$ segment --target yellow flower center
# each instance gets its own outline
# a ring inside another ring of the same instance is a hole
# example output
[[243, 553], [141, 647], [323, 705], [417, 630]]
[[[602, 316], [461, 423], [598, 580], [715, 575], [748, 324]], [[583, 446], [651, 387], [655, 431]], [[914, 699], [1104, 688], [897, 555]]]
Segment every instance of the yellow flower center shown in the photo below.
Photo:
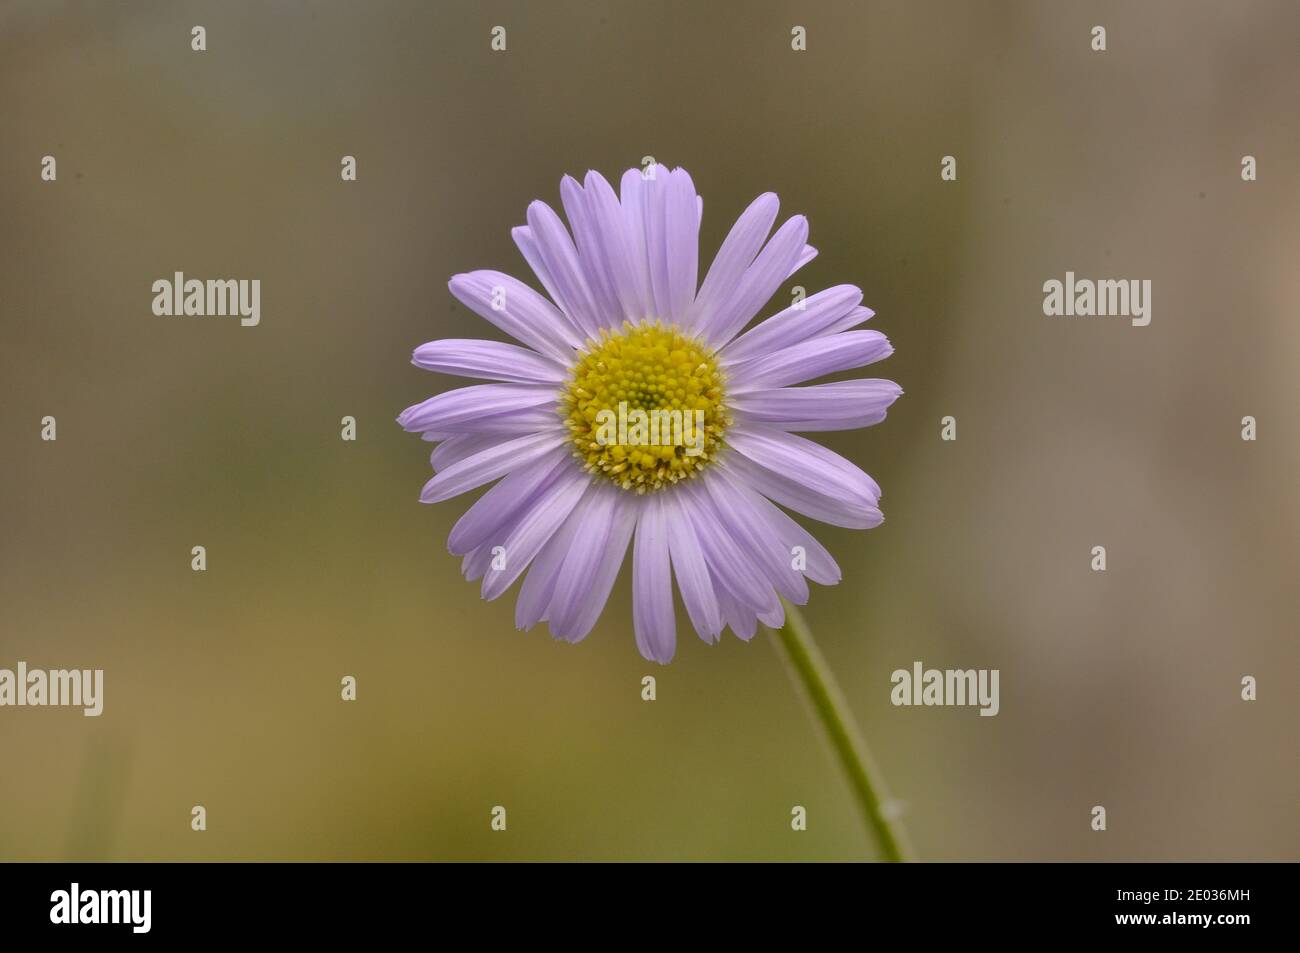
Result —
[[714, 353], [705, 345], [675, 328], [656, 321], [637, 324], [627, 323], [618, 331], [602, 331], [600, 341], [588, 340], [586, 352], [579, 357], [561, 399], [560, 413], [569, 429], [575, 454], [590, 472], [604, 474], [623, 489], [644, 494], [697, 475], [717, 453], [728, 421], [723, 406], [723, 376]]

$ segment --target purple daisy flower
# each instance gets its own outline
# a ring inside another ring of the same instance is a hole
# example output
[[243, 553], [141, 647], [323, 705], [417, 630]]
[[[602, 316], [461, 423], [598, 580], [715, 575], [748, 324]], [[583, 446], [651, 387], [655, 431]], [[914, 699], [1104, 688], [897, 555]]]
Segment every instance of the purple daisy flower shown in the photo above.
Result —
[[804, 216], [792, 216], [769, 237], [780, 203], [771, 192], [758, 197], [735, 222], [701, 284], [697, 279], [701, 200], [685, 170], [653, 166], [624, 173], [619, 194], [596, 172], [560, 183], [569, 229], [547, 204], [534, 200], [512, 237], [550, 298], [495, 270], [455, 275], [448, 286], [458, 300], [520, 343], [451, 338], [418, 346], [412, 362], [427, 370], [492, 381], [446, 392], [404, 410], [397, 422], [437, 444], [421, 501], [436, 503], [498, 480], [459, 520], [447, 541], [469, 580], [482, 579], [482, 597], [494, 600], [522, 576], [515, 623], [524, 630], [546, 620], [554, 637], [577, 643], [593, 629], [631, 545], [634, 636], [644, 658], [667, 664], [676, 651], [673, 577], [691, 622], [702, 640], [716, 643], [725, 627], [749, 641], [759, 621], [776, 628], [785, 621], [781, 597], [802, 605], [808, 598], [807, 580], [832, 586], [842, 574], [827, 550], [779, 507], [840, 527], [872, 528], [881, 522], [879, 485], [849, 460], [795, 433], [859, 428], [880, 422], [902, 390], [893, 381], [866, 379], [794, 387], [827, 374], [872, 364], [893, 352], [884, 334], [856, 328], [872, 316], [857, 287], [842, 284], [817, 293], [740, 333], [787, 279], [814, 256]]

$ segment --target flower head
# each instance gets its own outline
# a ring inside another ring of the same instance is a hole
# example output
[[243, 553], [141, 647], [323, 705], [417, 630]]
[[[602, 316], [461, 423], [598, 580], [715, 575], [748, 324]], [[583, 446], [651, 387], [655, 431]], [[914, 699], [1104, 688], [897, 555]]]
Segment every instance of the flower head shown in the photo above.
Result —
[[448, 542], [470, 580], [482, 578], [482, 597], [493, 600], [523, 576], [515, 614], [520, 629], [546, 621], [555, 637], [576, 643], [587, 635], [602, 611], [630, 545], [632, 551], [634, 632], [643, 656], [666, 664], [676, 649], [673, 578], [693, 626], [703, 640], [716, 643], [725, 627], [747, 641], [760, 622], [779, 627], [785, 615], [779, 596], [801, 605], [808, 597], [807, 579], [830, 586], [841, 574], [828, 552], [780, 507], [838, 526], [866, 529], [880, 524], [879, 486], [852, 462], [795, 432], [851, 429], [878, 423], [902, 390], [891, 381], [871, 379], [793, 386], [885, 358], [893, 351], [882, 333], [856, 328], [872, 316], [858, 288], [843, 284], [813, 295], [743, 331], [788, 277], [814, 256], [803, 216], [790, 217], [768, 238], [779, 211], [776, 195], [762, 194], [737, 219], [702, 282], [697, 282], [700, 200], [686, 171], [655, 166], [623, 174], [618, 195], [598, 173], [560, 183], [569, 229], [548, 205], [535, 200], [513, 238], [550, 299], [508, 275], [486, 270], [454, 276], [448, 286], [457, 299], [520, 343], [451, 339], [420, 345], [412, 362], [428, 370], [491, 381], [447, 392], [406, 409], [397, 420], [404, 428], [438, 444], [430, 459], [436, 475], [423, 487], [422, 501], [439, 502], [495, 481], [454, 526]]

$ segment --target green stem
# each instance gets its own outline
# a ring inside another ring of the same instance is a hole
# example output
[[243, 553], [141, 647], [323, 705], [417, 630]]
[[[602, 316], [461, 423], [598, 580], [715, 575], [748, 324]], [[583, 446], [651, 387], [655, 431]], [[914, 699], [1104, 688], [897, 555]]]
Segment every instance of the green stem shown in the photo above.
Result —
[[794, 606], [785, 602], [785, 624], [773, 633], [774, 639], [782, 648], [793, 677], [805, 692], [846, 774], [860, 809], [879, 846], [882, 859], [893, 863], [913, 860], [911, 849], [901, 824], [896, 818], [880, 772], [870, 754], [834, 677], [815, 642], [804, 618]]

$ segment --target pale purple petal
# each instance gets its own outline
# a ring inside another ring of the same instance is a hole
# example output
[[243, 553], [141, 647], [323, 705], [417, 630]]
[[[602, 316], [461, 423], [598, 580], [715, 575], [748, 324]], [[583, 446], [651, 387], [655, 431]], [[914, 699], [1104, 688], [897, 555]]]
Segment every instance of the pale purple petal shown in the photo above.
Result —
[[431, 452], [430, 463], [435, 473], [440, 471], [459, 461], [500, 443], [505, 439], [502, 435], [493, 433], [479, 434], [464, 433], [444, 436], [438, 446]]
[[557, 397], [555, 386], [535, 384], [484, 384], [465, 387], [440, 394], [405, 409], [396, 420], [408, 432], [442, 431], [465, 432], [461, 424], [503, 413], [513, 413], [556, 403]]
[[698, 269], [698, 242], [700, 221], [695, 187], [688, 173], [682, 169], [674, 169], [670, 175], [664, 204], [669, 310], [664, 316], [679, 324], [684, 322], [695, 297]]
[[448, 549], [452, 554], [463, 555], [487, 543], [504, 544], [507, 526], [523, 508], [531, 504], [537, 495], [548, 490], [559, 468], [577, 466], [565, 447], [556, 447], [527, 467], [514, 470], [493, 486], [466, 511], [454, 526], [448, 538]]
[[565, 520], [581, 498], [591, 487], [591, 476], [576, 467], [561, 467], [553, 482], [517, 515], [509, 535], [499, 544], [504, 565], [501, 569], [493, 567], [485, 573], [482, 586], [482, 597], [488, 601], [497, 598], [523, 573], [532, 560]]
[[723, 625], [721, 613], [702, 549], [693, 526], [684, 508], [678, 503], [669, 500], [666, 505], [667, 530], [671, 560], [679, 591], [693, 625], [702, 640], [712, 643], [718, 641]]
[[528, 466], [554, 448], [565, 444], [568, 438], [564, 431], [528, 435], [507, 440], [458, 461], [440, 472], [426, 484], [421, 494], [421, 501], [427, 503], [440, 502], [492, 481], [519, 467]]
[[530, 566], [516, 603], [515, 620], [517, 629], [528, 630], [546, 617], [559, 571], [568, 553], [579, 523], [576, 514], [582, 509], [579, 504], [547, 542]]
[[[635, 257], [634, 247], [622, 206], [609, 183], [596, 172], [590, 171], [585, 179], [586, 189], [591, 205], [594, 223], [607, 259], [614, 290], [622, 305], [622, 317], [636, 321], [651, 316], [652, 307], [643, 269]], [[611, 315], [611, 326], [622, 323]]]
[[606, 485], [601, 487], [594, 484], [570, 517], [576, 524], [571, 542], [555, 584], [547, 615], [553, 635], [560, 638], [571, 631], [574, 620], [578, 615], [592, 577], [596, 571], [610, 532], [615, 503], [612, 493], [598, 491], [614, 489]]
[[490, 565], [493, 557], [492, 544], [485, 544], [465, 556], [462, 560], [462, 572], [467, 581], [475, 581], [482, 577]]
[[808, 589], [802, 573], [792, 567], [791, 553], [782, 549], [778, 540], [765, 532], [765, 522], [749, 498], [729, 484], [720, 471], [709, 475], [699, 481], [712, 499], [715, 512], [730, 535], [751, 558], [757, 568], [780, 595], [797, 604], [806, 604], [808, 597]]
[[802, 466], [810, 464], [826, 471], [828, 479], [838, 482], [855, 492], [862, 492], [874, 502], [879, 500], [880, 488], [872, 478], [849, 460], [816, 442], [796, 435], [761, 426], [747, 426], [730, 430], [727, 437], [740, 436], [747, 447], [753, 448], [758, 444], [767, 444], [767, 450], [760, 446], [757, 452], [768, 454], [776, 465]]
[[748, 495], [765, 527], [764, 531], [775, 540], [783, 551], [791, 554], [792, 560], [797, 551], [807, 565], [802, 571], [807, 578], [822, 585], [835, 585], [841, 580], [842, 575], [838, 565], [828, 551], [806, 530], [765, 497], [752, 489], [732, 475], [729, 468], [720, 466], [718, 476], [729, 482], [736, 491]]
[[774, 193], [765, 193], [754, 200], [736, 221], [719, 250], [700, 288], [685, 325], [698, 331], [704, 327], [709, 315], [734, 294], [747, 269], [754, 260], [766, 240], [778, 213], [780, 203]]
[[695, 530], [710, 571], [740, 602], [753, 608], [769, 609], [778, 602], [776, 594], [763, 574], [748, 557], [747, 553], [726, 529], [709, 495], [692, 482], [686, 485], [679, 485], [678, 490], [686, 517]]
[[834, 334], [854, 328], [873, 317], [875, 312], [868, 308], [860, 306], [853, 309], [848, 313], [817, 333], [820, 336]]
[[636, 641], [643, 658], [665, 664], [671, 661], [675, 651], [675, 625], [672, 580], [666, 517], [661, 494], [653, 494], [643, 500], [639, 508], [635, 537], [633, 563], [633, 616]]
[[720, 607], [727, 624], [737, 637], [745, 641], [751, 640], [756, 632], [757, 620], [755, 611], [745, 606], [722, 585], [718, 583], [716, 590]]
[[608, 257], [598, 223], [594, 199], [573, 177], [565, 176], [561, 183], [561, 197], [574, 239], [581, 268], [594, 305], [597, 325], [601, 327], [617, 327], [621, 322], [622, 310], [608, 263]]
[[631, 266], [636, 276], [636, 285], [642, 289], [644, 304], [647, 310], [641, 317], [657, 317], [657, 306], [651, 282], [646, 237], [645, 208], [646, 204], [644, 174], [638, 169], [628, 169], [620, 181], [620, 203], [624, 224], [624, 233], [627, 237]]
[[863, 292], [855, 286], [846, 284], [823, 290], [763, 321], [728, 344], [720, 351], [719, 358], [723, 364], [729, 366], [773, 353], [815, 336], [851, 312], [861, 301]]
[[506, 274], [487, 269], [454, 276], [449, 283], [450, 292], [466, 306], [512, 337], [566, 365], [572, 363], [574, 351], [583, 341], [569, 319], [551, 303], [525, 284]]
[[[612, 524], [605, 545], [603, 554], [595, 572], [588, 582], [589, 589], [580, 607], [579, 614], [566, 629], [552, 629], [555, 636], [571, 642], [581, 641], [591, 630], [602, 612], [614, 583], [621, 569], [636, 523], [637, 509], [624, 498], [617, 501]], [[613, 495], [623, 491], [611, 488]], [[552, 610], [556, 607], [552, 601]]]
[[789, 277], [800, 270], [817, 256], [818, 250], [814, 247], [810, 245], [805, 245], [791, 270]]
[[587, 338], [597, 337], [602, 323], [582, 269], [572, 239], [558, 215], [545, 202], [535, 201], [528, 206], [527, 222], [538, 253], [554, 285], [553, 293], [557, 303]]
[[892, 381], [877, 379], [863, 379], [811, 386], [748, 391], [729, 400], [736, 420], [764, 424], [784, 430], [805, 432], [855, 429], [877, 424], [885, 418], [888, 409], [903, 391]]
[[449, 432], [459, 434], [493, 434], [503, 437], [554, 430], [563, 429], [563, 423], [554, 405], [542, 405], [531, 409], [515, 410], [506, 410], [480, 417], [470, 417], [446, 428]]
[[813, 338], [745, 363], [732, 371], [734, 383], [728, 391], [733, 394], [791, 385], [833, 373], [865, 366], [889, 356], [893, 350], [886, 336], [877, 331], [857, 330]]
[[671, 311], [669, 265], [669, 247], [666, 232], [666, 213], [667, 195], [671, 177], [669, 170], [662, 166], [653, 166], [654, 177], [644, 179], [639, 190], [642, 206], [642, 221], [645, 232], [645, 244], [650, 283], [654, 304], [654, 316], [666, 319]]
[[739, 333], [767, 302], [789, 275], [804, 246], [808, 231], [808, 223], [804, 216], [796, 215], [783, 224], [746, 271], [735, 291], [729, 298], [715, 306], [699, 327], [704, 337], [716, 347], [722, 346]]
[[832, 525], [854, 529], [868, 529], [878, 525], [884, 520], [878, 508], [860, 499], [841, 499], [810, 487], [796, 479], [761, 467], [747, 458], [738, 457], [729, 464], [748, 483], [768, 498], [798, 513]]
[[522, 256], [542, 285], [551, 301], [557, 304], [566, 324], [576, 332], [576, 339], [581, 342], [585, 337], [585, 333], [580, 325], [566, 312], [554, 278], [542, 257], [537, 240], [530, 227], [526, 225], [512, 228], [511, 236]]
[[442, 339], [423, 344], [415, 349], [411, 363], [424, 369], [444, 374], [520, 383], [560, 383], [565, 379], [567, 371], [565, 366], [555, 359], [544, 356], [530, 349], [496, 341], [469, 339]]
[[[728, 456], [727, 463], [754, 488], [771, 499], [800, 513], [837, 526], [861, 529], [874, 527], [883, 520], [878, 507], [879, 489], [868, 476], [830, 451], [795, 435], [763, 428], [736, 425], [728, 433], [728, 442], [738, 453]], [[824, 453], [837, 458], [855, 472], [828, 465]]]
[[553, 636], [572, 642], [580, 641], [591, 631], [604, 607], [622, 564], [636, 522], [637, 508], [624, 492], [610, 485], [598, 485], [594, 493], [584, 500], [584, 510], [576, 515], [579, 523], [556, 581], [548, 612], [549, 624]]

